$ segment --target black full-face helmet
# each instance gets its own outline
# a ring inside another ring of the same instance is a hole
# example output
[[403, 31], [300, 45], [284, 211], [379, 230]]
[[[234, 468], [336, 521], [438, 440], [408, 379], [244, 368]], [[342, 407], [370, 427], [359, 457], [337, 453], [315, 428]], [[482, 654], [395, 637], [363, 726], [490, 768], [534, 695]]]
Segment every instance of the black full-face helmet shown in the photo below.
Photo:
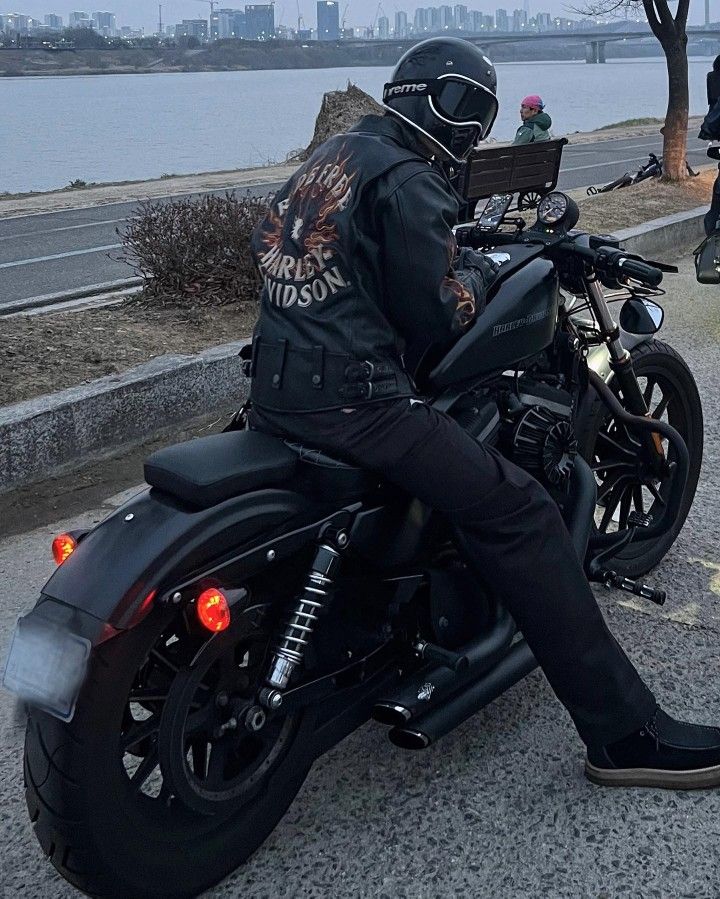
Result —
[[383, 105], [419, 132], [445, 155], [459, 164], [463, 161], [478, 141], [487, 137], [497, 116], [496, 75], [492, 62], [470, 41], [448, 37], [439, 37], [426, 40], [414, 46], [404, 54], [396, 66], [391, 81], [384, 86]]

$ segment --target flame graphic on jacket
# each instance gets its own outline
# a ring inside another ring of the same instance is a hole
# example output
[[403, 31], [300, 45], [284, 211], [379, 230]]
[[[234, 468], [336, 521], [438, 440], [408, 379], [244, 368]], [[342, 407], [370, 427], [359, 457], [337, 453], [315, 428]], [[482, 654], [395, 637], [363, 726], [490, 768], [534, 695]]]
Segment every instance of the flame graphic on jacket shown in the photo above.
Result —
[[304, 167], [296, 176], [288, 197], [271, 207], [262, 226], [264, 246], [271, 248], [281, 244], [292, 243], [297, 250], [306, 253], [336, 243], [339, 237], [336, 225], [332, 222], [331, 217], [348, 206], [352, 196], [352, 185], [358, 174], [357, 170], [347, 173], [352, 154], [343, 155], [344, 144], [333, 159], [322, 158], [311, 166]]

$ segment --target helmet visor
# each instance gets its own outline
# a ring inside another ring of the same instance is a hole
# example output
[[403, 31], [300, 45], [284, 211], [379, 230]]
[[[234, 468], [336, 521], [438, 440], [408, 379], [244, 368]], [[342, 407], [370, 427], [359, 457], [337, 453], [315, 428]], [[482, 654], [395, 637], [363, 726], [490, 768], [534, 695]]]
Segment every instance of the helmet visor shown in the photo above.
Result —
[[436, 83], [436, 89], [430, 99], [434, 112], [440, 117], [452, 124], [476, 125], [480, 128], [482, 138], [488, 134], [495, 120], [498, 110], [498, 102], [494, 93], [488, 88], [478, 83], [457, 75], [440, 76]]

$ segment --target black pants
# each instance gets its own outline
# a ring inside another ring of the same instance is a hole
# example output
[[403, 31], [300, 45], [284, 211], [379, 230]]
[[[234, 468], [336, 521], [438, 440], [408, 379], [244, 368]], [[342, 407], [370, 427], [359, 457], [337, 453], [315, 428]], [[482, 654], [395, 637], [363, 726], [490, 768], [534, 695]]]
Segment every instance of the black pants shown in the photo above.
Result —
[[720, 164], [718, 167], [718, 174], [713, 185], [713, 189], [710, 208], [704, 218], [704, 231], [708, 237], [715, 229], [720, 219]]
[[454, 420], [420, 401], [404, 399], [354, 409], [306, 414], [274, 413], [253, 409], [250, 420], [252, 428], [289, 437], [376, 472], [432, 507], [446, 514], [462, 533], [480, 577], [508, 608], [561, 702], [568, 710], [585, 744], [603, 744], [616, 741], [642, 726], [651, 717], [656, 705], [655, 699], [609, 631], [579, 563], [569, 535], [555, 503], [539, 483], [492, 448], [479, 445]]

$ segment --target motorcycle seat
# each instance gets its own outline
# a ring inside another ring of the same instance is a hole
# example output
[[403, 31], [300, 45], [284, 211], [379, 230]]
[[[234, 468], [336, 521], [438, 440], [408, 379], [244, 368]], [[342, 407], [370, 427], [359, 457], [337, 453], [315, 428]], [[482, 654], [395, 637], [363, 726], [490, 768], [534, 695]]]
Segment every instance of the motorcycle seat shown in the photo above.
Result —
[[257, 489], [288, 484], [292, 489], [329, 499], [344, 500], [364, 493], [377, 479], [364, 470], [332, 458], [317, 450], [284, 442], [280, 439], [257, 431], [241, 430], [211, 435], [160, 449], [147, 458], [144, 465], [145, 480], [150, 486], [199, 509], [205, 509], [231, 498]]

